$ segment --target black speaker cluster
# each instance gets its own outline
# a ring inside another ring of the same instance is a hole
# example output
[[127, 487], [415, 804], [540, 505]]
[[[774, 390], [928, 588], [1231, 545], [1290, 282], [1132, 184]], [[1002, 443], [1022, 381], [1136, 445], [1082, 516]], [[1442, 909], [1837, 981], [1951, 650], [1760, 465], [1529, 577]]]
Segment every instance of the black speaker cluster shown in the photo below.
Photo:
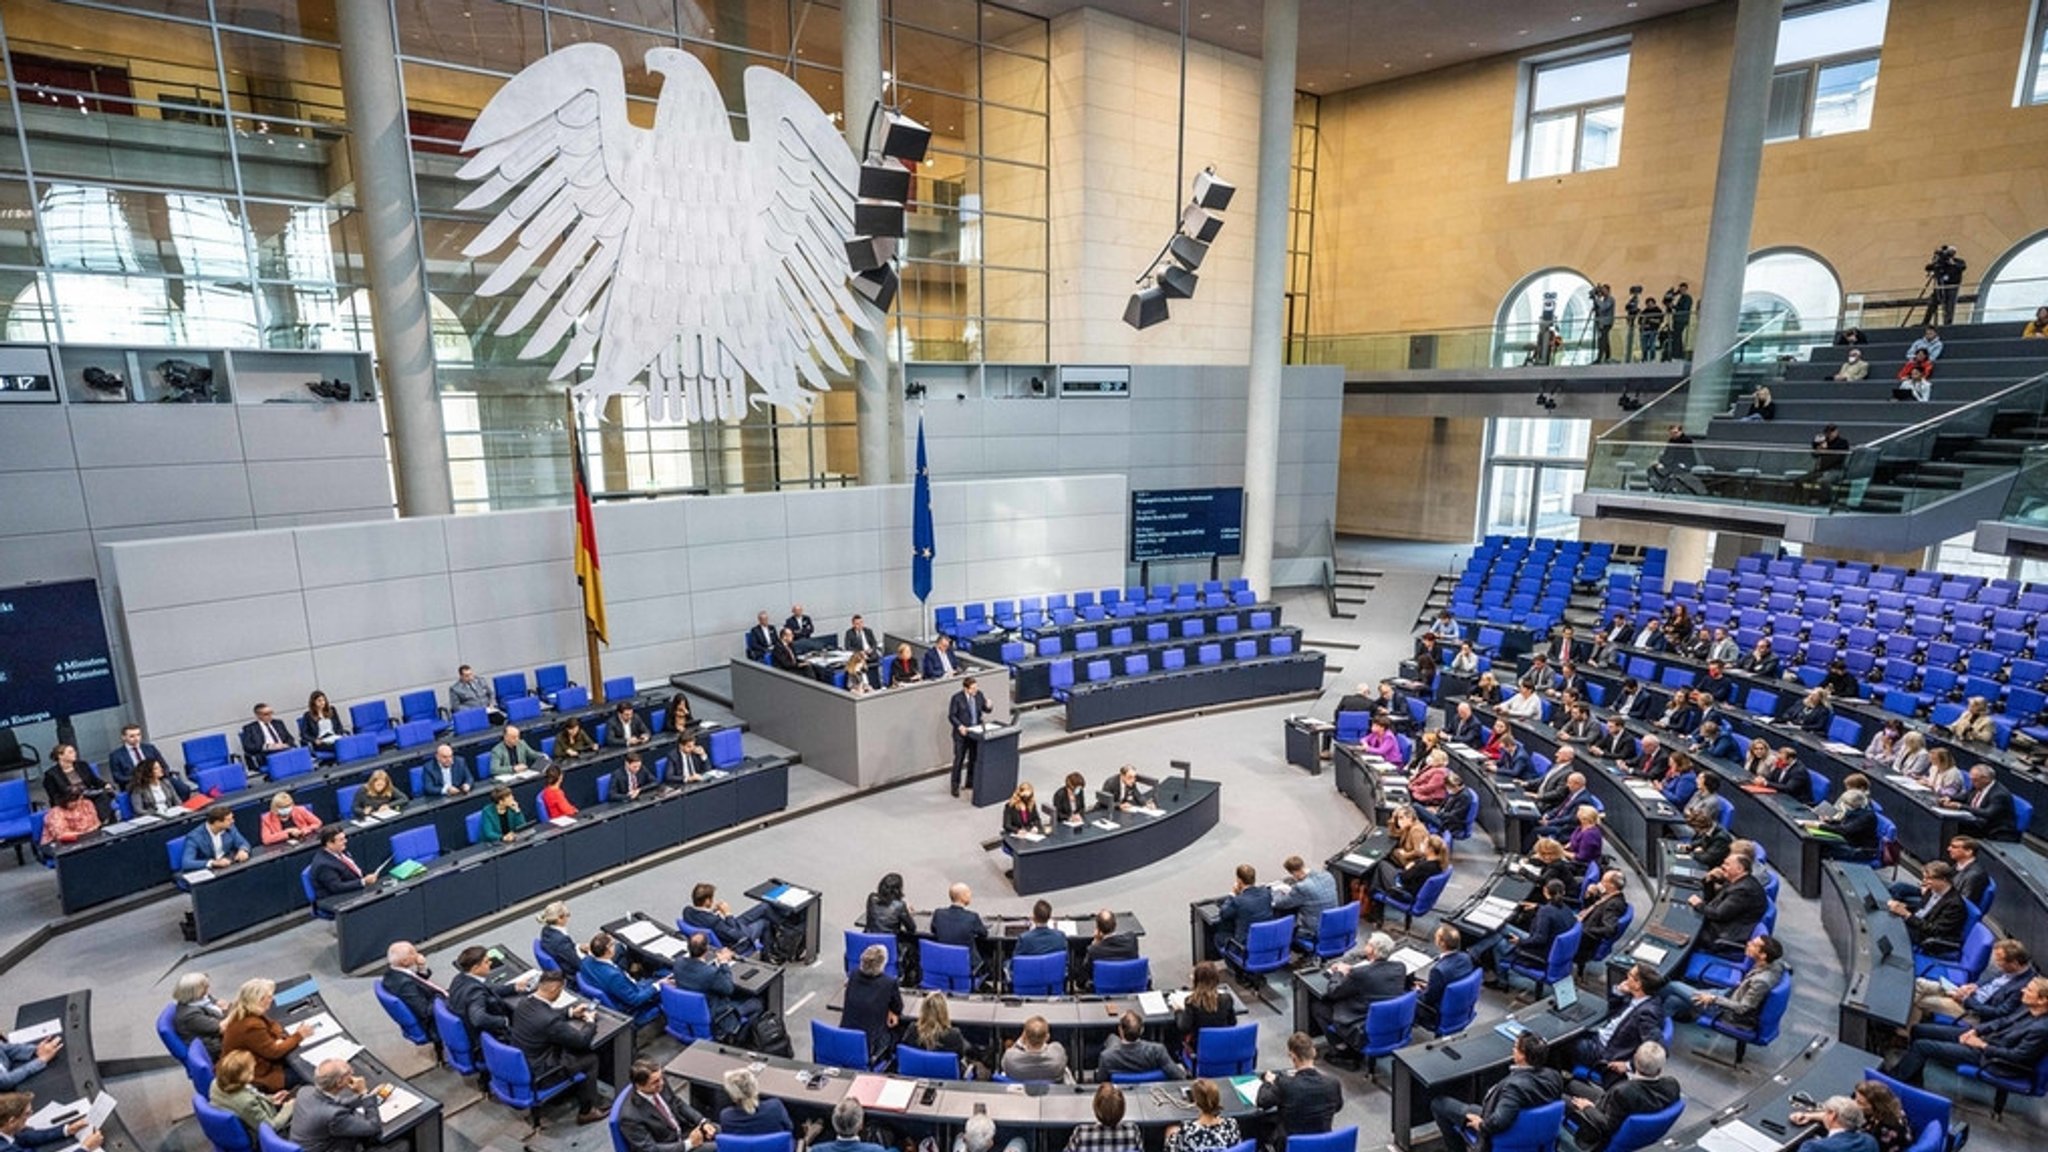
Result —
[[881, 110], [882, 129], [878, 147], [872, 125], [868, 134], [868, 154], [863, 160], [855, 209], [856, 236], [847, 242], [847, 251], [854, 278], [851, 286], [884, 312], [889, 310], [901, 284], [895, 265], [907, 228], [906, 204], [911, 196], [912, 166], [925, 161], [931, 137], [930, 129], [895, 111]]
[[1169, 319], [1168, 300], [1192, 298], [1198, 283], [1197, 271], [1223, 224], [1221, 213], [1227, 209], [1235, 193], [1235, 186], [1219, 178], [1211, 166], [1195, 176], [1192, 198], [1183, 210], [1176, 230], [1146, 273], [1128, 302], [1123, 321], [1140, 330]]

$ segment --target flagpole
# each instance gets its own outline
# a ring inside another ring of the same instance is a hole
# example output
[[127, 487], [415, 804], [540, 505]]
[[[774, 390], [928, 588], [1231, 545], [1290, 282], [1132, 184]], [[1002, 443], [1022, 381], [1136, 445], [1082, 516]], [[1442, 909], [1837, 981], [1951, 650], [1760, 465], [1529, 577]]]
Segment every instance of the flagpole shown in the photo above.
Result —
[[[586, 611], [583, 616], [590, 685], [594, 696], [601, 698], [603, 681], [599, 640], [593, 623]], [[578, 416], [573, 389], [565, 390], [565, 402], [567, 406], [567, 426], [570, 446], [572, 473], [572, 503], [573, 499], [574, 476], [581, 472], [581, 448]]]

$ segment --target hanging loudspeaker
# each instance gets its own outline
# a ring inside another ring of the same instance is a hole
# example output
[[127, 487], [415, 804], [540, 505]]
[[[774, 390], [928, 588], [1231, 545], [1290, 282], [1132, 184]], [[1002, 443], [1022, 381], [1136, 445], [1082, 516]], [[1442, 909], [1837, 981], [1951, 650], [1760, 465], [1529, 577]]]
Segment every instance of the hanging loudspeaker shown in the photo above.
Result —
[[1228, 208], [1236, 188], [1215, 175], [1212, 170], [1205, 170], [1197, 174], [1194, 181], [1194, 201], [1199, 207], [1216, 211], [1222, 211]]
[[864, 235], [882, 237], [903, 237], [906, 233], [905, 209], [901, 202], [863, 199], [856, 202], [854, 225], [855, 231]]
[[1211, 243], [1220, 232], [1223, 222], [1221, 217], [1191, 203], [1184, 211], [1181, 218], [1180, 231], [1204, 243]]
[[895, 259], [900, 241], [891, 237], [857, 236], [846, 242], [846, 249], [851, 270], [857, 273], [880, 267]]
[[914, 164], [924, 162], [932, 134], [929, 129], [909, 117], [890, 111], [886, 116], [881, 151], [884, 155]]
[[1149, 286], [1136, 291], [1130, 297], [1123, 318], [1125, 323], [1136, 329], [1144, 329], [1168, 319], [1168, 302], [1165, 290], [1155, 286]]
[[884, 265], [879, 268], [862, 272], [851, 281], [851, 286], [864, 297], [871, 301], [880, 311], [887, 312], [891, 306], [899, 288], [899, 278], [894, 266]]
[[902, 163], [885, 158], [878, 162], [870, 162], [862, 165], [858, 194], [861, 199], [901, 202], [909, 200], [910, 184], [910, 172]]
[[1194, 295], [1199, 278], [1195, 273], [1169, 263], [1159, 270], [1157, 277], [1158, 284], [1165, 295], [1170, 298], [1187, 299]]
[[1169, 244], [1168, 251], [1174, 261], [1191, 271], [1199, 268], [1209, 248], [1208, 244], [1189, 236], [1176, 234]]

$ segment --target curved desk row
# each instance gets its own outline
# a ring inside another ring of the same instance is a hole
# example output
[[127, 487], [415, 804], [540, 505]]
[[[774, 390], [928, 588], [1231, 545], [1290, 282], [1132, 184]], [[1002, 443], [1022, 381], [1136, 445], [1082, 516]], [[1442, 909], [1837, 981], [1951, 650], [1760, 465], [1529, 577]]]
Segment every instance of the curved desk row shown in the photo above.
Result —
[[[406, 882], [383, 879], [377, 887], [332, 901], [342, 970], [352, 972], [381, 962], [387, 945], [400, 939], [423, 943], [488, 913], [514, 905], [715, 830], [748, 822], [787, 806], [789, 762], [777, 758], [678, 789], [665, 789], [634, 801], [589, 806], [569, 824], [530, 826], [509, 843], [468, 845], [428, 862], [427, 871]], [[367, 865], [370, 858], [351, 845], [351, 855]], [[451, 843], [466, 845], [466, 836]]]
[[[1430, 1111], [1430, 1101], [1441, 1094], [1478, 1102], [1494, 1084], [1507, 1076], [1514, 1043], [1496, 1027], [1505, 1021], [1479, 1022], [1463, 1033], [1401, 1048], [1394, 1053], [1390, 1091], [1393, 1147], [1409, 1152], [1416, 1147], [1418, 1127], [1425, 1132], [1424, 1141], [1433, 1143], [1436, 1130]], [[1559, 1012], [1545, 999], [1508, 1014], [1507, 1018], [1542, 1036], [1555, 1052], [1563, 1052], [1570, 1042], [1598, 1027], [1606, 1015], [1606, 1006], [1598, 997], [1585, 996], [1567, 1012]]]
[[1880, 1065], [1880, 1057], [1824, 1036], [1804, 1037], [1786, 1033], [1774, 1047], [1802, 1044], [1796, 1055], [1744, 1097], [1706, 1117], [1681, 1116], [1680, 1126], [1657, 1147], [1668, 1152], [1723, 1152], [1731, 1148], [1753, 1149], [1757, 1152], [1782, 1152], [1821, 1132], [1818, 1126], [1799, 1127], [1790, 1122], [1790, 1112], [1804, 1110], [1789, 1099], [1793, 1094], [1803, 1094], [1818, 1102], [1834, 1095], [1848, 1095], [1864, 1078], [1864, 1070]]
[[1830, 861], [1824, 867], [1828, 890], [1820, 905], [1823, 929], [1834, 943], [1841, 970], [1849, 977], [1840, 1006], [1838, 1033], [1843, 1042], [1865, 1048], [1887, 1041], [1893, 1030], [1904, 1031], [1914, 996], [1914, 959], [1911, 943], [1902, 919], [1885, 909], [1890, 897], [1887, 886], [1872, 868]]
[[[1153, 802], [1162, 813], [1110, 812], [1092, 814], [1088, 822], [1076, 827], [1056, 823], [1036, 842], [1008, 834], [1002, 840], [1013, 859], [1013, 885], [1018, 895], [1029, 895], [1104, 880], [1148, 866], [1196, 842], [1220, 821], [1220, 786], [1216, 781], [1167, 777], [1153, 789]], [[1105, 829], [1097, 821], [1114, 825]]]
[[[17, 1009], [14, 1027], [15, 1031], [57, 1020], [64, 1045], [55, 1060], [42, 1071], [22, 1082], [15, 1090], [34, 1093], [37, 1109], [54, 1103], [89, 1102], [106, 1089], [99, 1071], [91, 1034], [91, 990], [79, 990], [60, 996], [22, 1004]], [[100, 1128], [103, 1152], [141, 1152], [142, 1146], [128, 1130], [117, 1109]]]
[[[936, 1137], [944, 1148], [974, 1114], [985, 1112], [996, 1124], [998, 1145], [1020, 1136], [1034, 1152], [1062, 1148], [1070, 1129], [1092, 1120], [1093, 1085], [1022, 1085], [963, 1080], [908, 1081], [764, 1055], [701, 1041], [683, 1050], [664, 1067], [666, 1074], [686, 1086], [697, 1107], [714, 1116], [725, 1100], [722, 1077], [731, 1070], [750, 1069], [756, 1073], [762, 1095], [781, 1099], [795, 1118], [823, 1118], [846, 1096], [866, 1097], [870, 1121]], [[1190, 1122], [1196, 1113], [1173, 1083], [1125, 1085], [1126, 1120], [1151, 1134], [1169, 1124]], [[1224, 1113], [1238, 1120], [1246, 1139], [1265, 1134], [1267, 1114], [1246, 1104], [1238, 1091], [1223, 1092]], [[919, 1085], [906, 1109], [888, 1111], [874, 1104], [874, 1092], [891, 1080]]]
[[331, 1011], [312, 976], [302, 975], [277, 982], [275, 1003], [267, 1015], [287, 1030], [320, 1016], [334, 1024], [290, 1052], [287, 1061], [301, 1083], [313, 1084], [317, 1065], [327, 1058], [321, 1048], [332, 1042], [356, 1049], [345, 1057], [354, 1072], [371, 1090], [388, 1083], [395, 1091], [379, 1109], [383, 1127], [377, 1143], [387, 1148], [403, 1145], [413, 1152], [439, 1152], [443, 1145], [443, 1113], [441, 1103], [410, 1084], [359, 1042]]
[[[100, 831], [53, 850], [61, 907], [68, 914], [171, 883], [175, 877], [163, 843], [199, 827], [199, 814], [182, 810], [148, 824], [127, 823], [114, 832]], [[276, 792], [285, 791], [326, 819], [337, 816], [336, 795], [341, 787], [361, 783], [379, 768], [396, 773], [432, 759], [438, 742], [384, 753], [372, 759], [323, 767], [311, 773], [272, 783], [257, 773], [249, 788], [220, 798], [235, 812], [237, 828], [252, 845], [260, 843], [260, 822]], [[592, 719], [611, 713], [616, 703], [562, 713], [549, 713], [521, 728], [526, 741], [538, 749], [541, 737], [573, 718]], [[459, 757], [469, 757], [502, 741], [503, 727], [492, 727], [450, 740]], [[676, 693], [666, 689], [633, 697], [635, 705], [661, 712]], [[402, 790], [410, 786], [402, 777], [395, 781]]]
[[[1084, 1080], [1097, 1055], [1125, 1012], [1136, 1012], [1144, 1021], [1146, 1038], [1166, 1043], [1175, 1018], [1171, 1011], [1148, 1013], [1139, 996], [1028, 996], [971, 994], [944, 994], [952, 1024], [973, 1042], [991, 1051], [1021, 1037], [1025, 1026], [1032, 1018], [1044, 1018], [1054, 1040], [1060, 1042], [1068, 1057], [1069, 1069], [1076, 1082]], [[826, 1007], [832, 1014], [844, 1011], [844, 984], [832, 991]], [[916, 1005], [910, 1004], [908, 1014], [914, 1015]], [[926, 992], [913, 993], [919, 1000]]]
[[[1448, 741], [1445, 746], [1452, 758], [1453, 768], [1475, 796], [1477, 826], [1486, 832], [1500, 851], [1518, 851], [1526, 829], [1534, 824], [1538, 814], [1534, 804], [1517, 789], [1504, 788], [1481, 751]], [[1351, 800], [1368, 821], [1377, 824], [1383, 811], [1409, 802], [1405, 779], [1397, 774], [1394, 780], [1383, 779], [1378, 760], [1369, 757], [1358, 745], [1332, 743], [1332, 779], [1337, 790]]]
[[1616, 989], [1636, 963], [1646, 964], [1667, 981], [1682, 975], [1688, 958], [1696, 947], [1702, 923], [1699, 913], [1687, 901], [1699, 892], [1700, 871], [1673, 841], [1664, 841], [1656, 847], [1660, 881], [1648, 908], [1639, 908], [1628, 933], [1617, 941], [1607, 957], [1607, 988]]
[[2048, 956], [2048, 858], [2026, 845], [1992, 843], [1980, 846], [1979, 859], [1998, 886], [1998, 894], [1987, 917], [2000, 928], [2000, 934], [2021, 940], [2035, 957]]
[[1191, 664], [1184, 669], [1090, 683], [1077, 683], [1070, 691], [1066, 702], [1066, 731], [1073, 732], [1134, 719], [1214, 705], [1317, 690], [1322, 688], [1326, 658], [1322, 652], [1297, 652], [1285, 655], [1266, 655], [1205, 665]]
[[[1600, 800], [1610, 844], [1616, 844], [1636, 862], [1640, 871], [1649, 876], [1658, 875], [1662, 857], [1659, 847], [1669, 829], [1683, 825], [1682, 815], [1650, 786], [1627, 778], [1610, 762], [1584, 755], [1579, 761], [1590, 792]], [[1562, 743], [1556, 730], [1543, 722], [1508, 719], [1520, 742], [1554, 761]], [[1496, 716], [1492, 709], [1474, 709], [1490, 726]], [[1522, 791], [1520, 782], [1500, 781], [1500, 788]], [[1521, 844], [1504, 846], [1519, 851]]]
[[1021, 703], [1052, 699], [1051, 667], [1060, 660], [1072, 660], [1079, 681], [1085, 679], [1083, 672], [1088, 661], [1109, 660], [1115, 675], [1128, 674], [1129, 660], [1142, 656], [1150, 670], [1159, 670], [1163, 653], [1170, 649], [1187, 650], [1201, 643], [1233, 643], [1239, 640], [1253, 640], [1260, 654], [1270, 654], [1273, 638], [1288, 636], [1295, 651], [1301, 651], [1302, 639], [1299, 628], [1287, 627], [1271, 629], [1198, 634], [1113, 646], [1065, 650], [1052, 656], [1034, 656], [1009, 665], [1014, 681], [1013, 697]]
[[[1027, 632], [1020, 628], [1013, 634], [1016, 639], [1058, 637], [1064, 651], [1072, 652], [1076, 636], [1084, 634], [1095, 634], [1099, 646], [1108, 646], [1114, 628], [1131, 627], [1135, 634], [1142, 634], [1148, 625], [1162, 622], [1178, 635], [1185, 620], [1201, 620], [1209, 637], [1216, 633], [1215, 623], [1219, 618], [1228, 617], [1235, 619], [1240, 630], [1251, 631], [1253, 614], [1268, 614], [1271, 620], [1264, 627], [1279, 627], [1282, 621], [1283, 607], [1278, 603], [1260, 602], [1242, 606], [1201, 607], [1152, 613], [1139, 613], [1129, 617], [1113, 617], [1098, 621], [1078, 620], [1072, 624], [1058, 625], [1049, 621]], [[1001, 645], [1014, 637], [1012, 633], [997, 631], [978, 637], [965, 646], [975, 656], [993, 662], [1000, 662]]]
[[[999, 980], [1007, 982], [1009, 958], [1021, 936], [1034, 925], [1028, 915], [982, 915], [988, 931], [978, 950], [980, 965]], [[1077, 913], [1055, 914], [1048, 925], [1066, 935], [1071, 971], [1094, 938], [1094, 910]], [[1134, 912], [1117, 912], [1117, 933], [1138, 937], [1145, 936], [1145, 928]], [[920, 911], [913, 914], [919, 941], [933, 941], [930, 911]], [[865, 914], [855, 920], [855, 926], [865, 931]]]

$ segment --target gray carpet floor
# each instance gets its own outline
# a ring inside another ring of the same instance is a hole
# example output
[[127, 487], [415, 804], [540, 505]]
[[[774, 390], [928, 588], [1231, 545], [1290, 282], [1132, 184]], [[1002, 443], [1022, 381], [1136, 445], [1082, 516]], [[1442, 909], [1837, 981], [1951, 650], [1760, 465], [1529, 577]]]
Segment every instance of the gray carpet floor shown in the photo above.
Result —
[[[1285, 765], [1281, 722], [1292, 712], [1331, 714], [1337, 694], [1394, 669], [1431, 582], [1465, 549], [1346, 541], [1347, 559], [1386, 570], [1356, 620], [1330, 620], [1320, 590], [1282, 596], [1288, 617], [1335, 665], [1321, 701], [1268, 704], [1067, 740], [1054, 709], [1027, 713], [1023, 775], [1047, 791], [1070, 770], [1100, 780], [1128, 761], [1145, 773], [1165, 772], [1168, 759], [1192, 760], [1195, 774], [1223, 783], [1224, 821], [1198, 844], [1139, 873], [1053, 895], [1062, 914], [1111, 907], [1136, 911], [1147, 929], [1142, 945], [1160, 985], [1178, 984], [1190, 966], [1186, 911], [1189, 901], [1226, 892], [1234, 866], [1247, 861], [1269, 876], [1291, 852], [1319, 862], [1361, 830], [1363, 819], [1328, 783]], [[631, 909], [673, 918], [695, 882], [710, 880], [730, 895], [773, 873], [824, 892], [825, 960], [787, 973], [789, 1028], [801, 1053], [808, 1053], [808, 1024], [841, 980], [838, 942], [881, 873], [901, 872], [914, 907], [934, 907], [954, 880], [970, 883], [981, 911], [1022, 913], [1031, 902], [1008, 893], [1001, 857], [980, 848], [997, 830], [997, 816], [948, 797], [941, 777], [844, 804], [845, 787], [801, 767], [792, 774], [792, 817], [574, 897], [572, 931], [582, 932]], [[66, 935], [6, 973], [2, 1006], [85, 986], [95, 989], [95, 1045], [101, 1060], [161, 1055], [151, 1024], [179, 971], [202, 968], [224, 996], [248, 977], [313, 972], [339, 1015], [365, 1043], [447, 1105], [448, 1148], [519, 1147], [526, 1124], [403, 1040], [373, 1000], [369, 980], [340, 976], [334, 963], [331, 927], [309, 922], [256, 942], [193, 956], [177, 941], [181, 902], [163, 901]], [[1815, 907], [1792, 896], [1781, 908], [1781, 928], [1799, 977], [1786, 1032], [1831, 1032], [1844, 985]], [[1697, 1118], [1758, 1086], [1779, 1062], [1766, 1050], [1734, 1069], [1731, 1042], [1681, 1026], [1673, 1059]], [[190, 1117], [189, 1084], [169, 1067], [113, 1081], [123, 1116], [147, 1146], [195, 1150], [205, 1146]], [[0, 944], [56, 912], [48, 872], [0, 866], [0, 898], [12, 913], [0, 927]], [[1978, 1147], [2017, 1148], [2042, 1131], [2039, 1101], [2017, 1101], [2003, 1124], [1994, 1126], [1982, 1091], [1964, 1089], [1958, 1107], [1975, 1124]], [[1358, 1124], [1366, 1148], [1388, 1141], [1388, 1093], [1360, 1074], [1337, 1072], [1346, 1093], [1340, 1124]], [[1253, 1005], [1264, 1066], [1282, 1066], [1289, 1010], [1284, 987], [1273, 994], [1278, 1011]], [[575, 1129], [563, 1117], [528, 1145], [602, 1152], [609, 1144], [602, 1128]], [[523, 952], [537, 929], [524, 919], [480, 929], [469, 942], [501, 942]], [[1470, 893], [1485, 869], [1466, 866], [1444, 898], [1448, 908]], [[1482, 1023], [1506, 1010], [1501, 993], [1487, 992], [1481, 1006]], [[451, 972], [452, 945], [430, 954], [438, 975]], [[661, 1036], [648, 1043], [648, 1055], [664, 1060], [676, 1048]]]

